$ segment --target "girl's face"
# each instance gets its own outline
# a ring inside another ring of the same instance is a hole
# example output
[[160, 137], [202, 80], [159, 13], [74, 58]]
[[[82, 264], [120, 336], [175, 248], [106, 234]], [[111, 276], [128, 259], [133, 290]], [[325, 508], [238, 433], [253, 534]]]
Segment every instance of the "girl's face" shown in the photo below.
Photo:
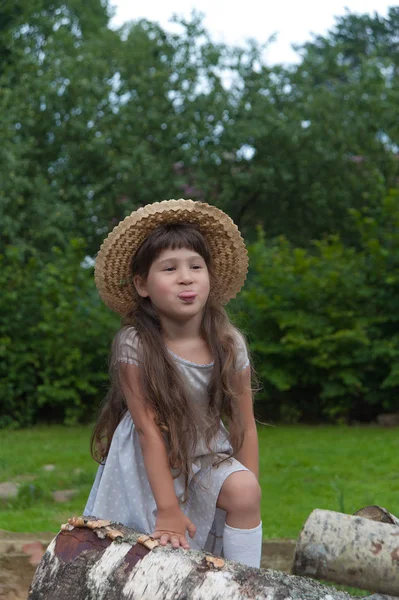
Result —
[[151, 265], [146, 281], [137, 276], [133, 279], [139, 295], [143, 297], [149, 297], [159, 315], [178, 321], [188, 320], [198, 315], [202, 316], [203, 310], [209, 296], [210, 288], [210, 279], [208, 269], [202, 256], [188, 248], [163, 250]]

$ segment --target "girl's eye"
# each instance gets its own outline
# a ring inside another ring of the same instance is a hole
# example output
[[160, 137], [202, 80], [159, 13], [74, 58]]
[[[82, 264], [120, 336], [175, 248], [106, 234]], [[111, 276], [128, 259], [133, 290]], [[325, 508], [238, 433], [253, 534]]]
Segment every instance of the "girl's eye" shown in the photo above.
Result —
[[201, 265], [193, 265], [192, 268], [195, 269], [201, 269], [202, 268]]
[[163, 270], [169, 272], [176, 270], [175, 269], [174, 267], [173, 267], [167, 267]]

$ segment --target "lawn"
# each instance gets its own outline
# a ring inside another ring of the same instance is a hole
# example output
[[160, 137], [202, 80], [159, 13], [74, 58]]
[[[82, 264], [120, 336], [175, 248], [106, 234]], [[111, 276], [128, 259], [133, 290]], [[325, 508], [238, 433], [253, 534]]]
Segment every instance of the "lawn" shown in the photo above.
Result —
[[[398, 429], [384, 429], [376, 427], [277, 426], [259, 428], [260, 451], [260, 479], [262, 490], [262, 515], [264, 538], [283, 537], [296, 538], [306, 518], [315, 507], [351, 513], [368, 504], [378, 504], [399, 515], [399, 442]], [[96, 464], [91, 458], [89, 450], [90, 427], [39, 427], [28, 430], [0, 432], [0, 482], [16, 482], [20, 484], [17, 498], [0, 502], [0, 529], [23, 532], [57, 532], [60, 526], [70, 515], [82, 513], [96, 470]], [[66, 489], [77, 489], [77, 496], [65, 503], [56, 503], [52, 497], [52, 491]], [[44, 465], [54, 465], [53, 470], [44, 470]]]

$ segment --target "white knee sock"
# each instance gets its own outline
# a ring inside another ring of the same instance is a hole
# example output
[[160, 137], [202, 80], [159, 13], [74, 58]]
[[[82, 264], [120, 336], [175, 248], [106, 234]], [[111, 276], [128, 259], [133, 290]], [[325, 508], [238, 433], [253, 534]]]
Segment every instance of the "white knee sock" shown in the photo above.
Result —
[[262, 548], [262, 521], [258, 526], [252, 529], [238, 529], [225, 524], [223, 536], [223, 554], [226, 559], [240, 562], [248, 566], [259, 568], [260, 564]]

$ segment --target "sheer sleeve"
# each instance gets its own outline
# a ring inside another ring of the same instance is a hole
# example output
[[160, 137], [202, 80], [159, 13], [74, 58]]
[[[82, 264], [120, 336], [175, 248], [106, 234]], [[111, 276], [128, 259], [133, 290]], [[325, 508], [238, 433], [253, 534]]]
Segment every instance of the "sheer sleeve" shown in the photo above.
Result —
[[139, 347], [140, 346], [139, 337], [135, 328], [130, 326], [121, 329], [117, 335], [114, 342], [114, 362], [121, 362], [139, 366], [141, 365]]
[[236, 339], [236, 348], [237, 352], [236, 359], [235, 370], [238, 371], [242, 370], [246, 368], [250, 365], [250, 362], [248, 354], [246, 342], [244, 337], [239, 331], [235, 329], [234, 331], [234, 335]]

